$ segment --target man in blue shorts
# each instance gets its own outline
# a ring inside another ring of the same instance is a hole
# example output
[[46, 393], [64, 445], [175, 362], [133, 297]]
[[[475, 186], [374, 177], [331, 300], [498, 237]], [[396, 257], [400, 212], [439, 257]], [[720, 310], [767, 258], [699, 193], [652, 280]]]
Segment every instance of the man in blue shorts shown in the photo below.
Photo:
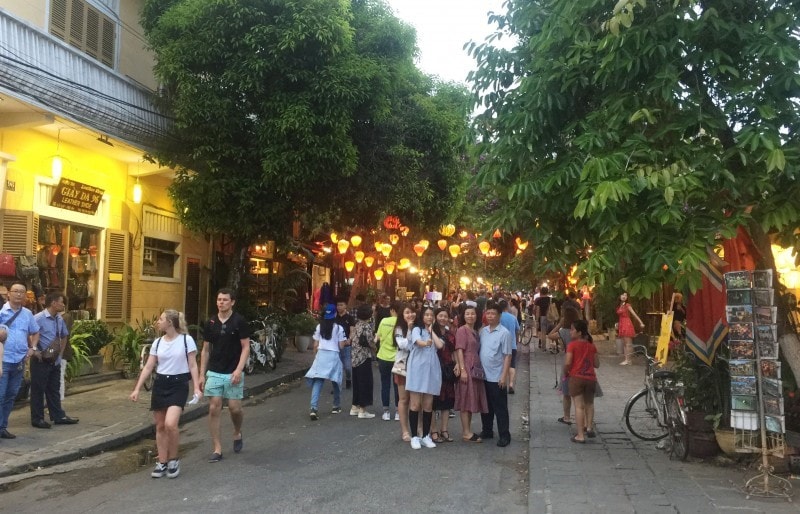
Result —
[[203, 343], [201, 355], [200, 380], [200, 388], [204, 388], [204, 394], [209, 400], [209, 427], [214, 448], [208, 462], [219, 462], [222, 458], [222, 447], [220, 433], [220, 421], [224, 398], [228, 400], [228, 407], [234, 428], [233, 441], [233, 449], [236, 454], [243, 448], [242, 426], [243, 418], [242, 402], [244, 387], [243, 369], [249, 356], [249, 327], [244, 317], [232, 310], [235, 303], [235, 293], [232, 289], [225, 288], [218, 290], [216, 302], [218, 311], [204, 326], [202, 335]]

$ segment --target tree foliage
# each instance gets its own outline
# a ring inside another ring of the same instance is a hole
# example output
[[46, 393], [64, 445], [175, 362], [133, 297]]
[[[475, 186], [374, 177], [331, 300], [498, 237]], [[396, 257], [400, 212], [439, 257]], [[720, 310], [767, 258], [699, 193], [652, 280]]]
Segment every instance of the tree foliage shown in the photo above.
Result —
[[454, 204], [463, 174], [459, 165], [459, 140], [467, 128], [468, 92], [423, 76], [414, 65], [415, 33], [378, 0], [148, 0], [143, 7], [142, 24], [156, 56], [155, 72], [164, 85], [163, 105], [174, 118], [172, 137], [164, 142], [156, 157], [179, 170], [170, 192], [186, 226], [201, 232], [223, 233], [245, 244], [259, 237], [281, 240], [289, 234], [292, 220], [299, 217], [311, 225], [320, 221], [374, 225], [386, 212], [411, 216], [424, 223], [436, 224]]
[[492, 16], [500, 35], [518, 37], [516, 47], [506, 50], [494, 47], [492, 41], [468, 47], [480, 66], [471, 78], [487, 111], [476, 119], [486, 160], [476, 182], [494, 190], [503, 200], [485, 226], [502, 227], [532, 241], [537, 257], [536, 273], [562, 269], [577, 261], [587, 282], [617, 282], [635, 295], [647, 296], [666, 281], [694, 291], [701, 284], [698, 268], [719, 238], [735, 236], [738, 227], [745, 227], [768, 255], [768, 234], [800, 250], [800, 211], [798, 182], [800, 111], [800, 27], [800, 2], [793, 0], [620, 0], [615, 4], [606, 0], [508, 0], [508, 13]]

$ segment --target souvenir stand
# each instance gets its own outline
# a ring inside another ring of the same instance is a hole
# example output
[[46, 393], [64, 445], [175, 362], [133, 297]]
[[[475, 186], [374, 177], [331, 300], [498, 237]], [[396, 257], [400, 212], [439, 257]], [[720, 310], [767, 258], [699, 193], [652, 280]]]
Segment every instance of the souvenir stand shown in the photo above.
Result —
[[777, 309], [774, 305], [774, 295], [772, 270], [730, 272], [725, 274], [727, 293], [726, 318], [729, 330], [731, 390], [731, 425], [734, 430], [735, 448], [738, 453], [760, 453], [762, 459], [759, 469], [760, 473], [747, 481], [743, 488], [747, 496], [774, 497], [786, 498], [791, 501], [792, 487], [789, 481], [774, 474], [774, 469], [769, 463], [769, 455], [783, 457], [785, 452], [785, 421], [781, 375], [781, 364], [778, 359], [777, 318]]

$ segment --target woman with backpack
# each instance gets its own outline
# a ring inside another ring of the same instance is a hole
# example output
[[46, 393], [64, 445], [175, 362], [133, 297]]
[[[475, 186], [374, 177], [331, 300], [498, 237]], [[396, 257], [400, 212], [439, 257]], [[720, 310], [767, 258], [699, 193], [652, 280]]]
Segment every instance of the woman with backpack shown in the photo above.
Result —
[[360, 419], [373, 419], [376, 415], [367, 411], [367, 407], [372, 406], [373, 402], [373, 385], [372, 360], [374, 353], [374, 330], [372, 320], [372, 308], [365, 304], [358, 307], [356, 314], [357, 318], [356, 326], [352, 328], [348, 343], [351, 347], [352, 371], [352, 406], [350, 414], [355, 415]]

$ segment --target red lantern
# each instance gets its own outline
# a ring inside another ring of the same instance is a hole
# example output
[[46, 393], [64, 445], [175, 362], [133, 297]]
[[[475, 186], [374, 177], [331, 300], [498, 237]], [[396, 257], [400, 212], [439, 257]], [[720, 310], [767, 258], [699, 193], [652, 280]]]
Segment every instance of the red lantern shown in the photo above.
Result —
[[401, 225], [399, 217], [390, 215], [383, 220], [383, 225], [386, 229], [391, 230], [395, 230], [399, 229]]
[[69, 246], [69, 255], [74, 258], [78, 257], [80, 253], [80, 248], [75, 246], [71, 246], [70, 248]]

